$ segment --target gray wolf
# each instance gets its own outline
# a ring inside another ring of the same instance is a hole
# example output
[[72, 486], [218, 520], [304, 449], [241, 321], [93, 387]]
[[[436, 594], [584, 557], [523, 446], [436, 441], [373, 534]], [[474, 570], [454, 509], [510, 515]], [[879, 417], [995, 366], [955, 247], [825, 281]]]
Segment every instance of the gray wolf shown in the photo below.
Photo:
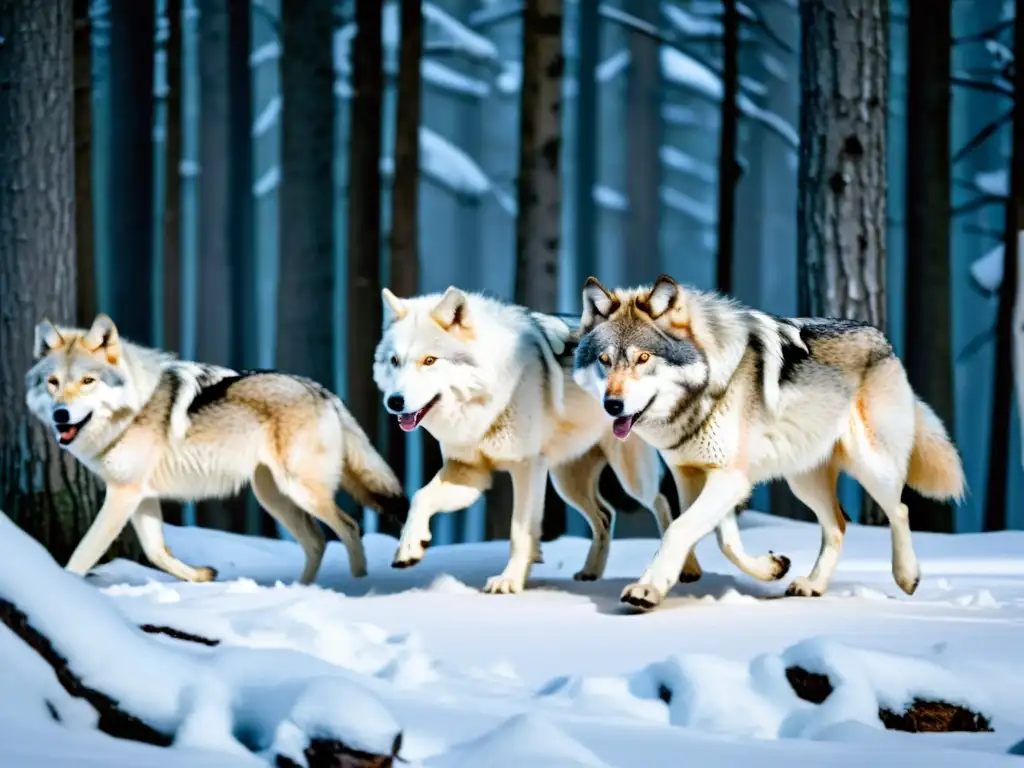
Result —
[[[393, 565], [404, 568], [419, 563], [431, 538], [429, 525], [432, 515], [470, 507], [490, 486], [493, 471], [509, 471], [514, 491], [509, 561], [503, 572], [487, 581], [485, 592], [514, 593], [523, 590], [531, 565], [539, 560], [543, 503], [548, 473], [561, 497], [584, 515], [592, 530], [592, 543], [583, 568], [574, 577], [580, 581], [600, 578], [607, 560], [614, 517], [612, 509], [597, 491], [599, 473], [610, 463], [625, 490], [653, 513], [661, 531], [667, 530], [672, 517], [666, 498], [659, 493], [660, 465], [656, 451], [639, 439], [615, 439], [600, 402], [573, 383], [571, 372], [577, 335], [564, 320], [450, 286], [445, 292], [400, 299], [384, 288], [384, 331], [375, 353], [374, 378], [387, 408], [406, 432], [422, 426], [440, 441], [444, 461], [439, 473], [414, 495]], [[741, 569], [763, 580], [780, 578], [789, 561], [777, 556], [752, 557], [744, 553], [734, 515], [728, 514], [717, 525], [722, 551]], [[691, 552], [679, 565], [673, 579], [692, 581], [700, 576], [700, 565]]]
[[65, 567], [80, 576], [91, 569], [131, 519], [147, 558], [157, 567], [186, 581], [209, 581], [217, 575], [212, 568], [188, 566], [174, 557], [165, 545], [159, 499], [195, 500], [231, 496], [250, 483], [260, 504], [294, 536], [305, 552], [301, 583], [314, 580], [326, 547], [324, 534], [313, 518], [325, 522], [346, 546], [352, 576], [366, 575], [366, 562], [357, 522], [337, 507], [334, 498], [339, 484], [361, 503], [404, 519], [409, 504], [398, 480], [338, 397], [311, 380], [275, 372], [244, 372], [179, 360], [163, 351], [138, 346], [120, 337], [113, 321], [101, 313], [88, 330], [56, 326], [44, 319], [35, 329], [35, 363], [26, 375], [26, 402], [32, 414], [52, 430], [59, 445], [104, 481], [107, 493], [97, 517]]
[[931, 498], [961, 500], [966, 486], [960, 458], [939, 418], [911, 389], [903, 367], [883, 333], [868, 324], [849, 320], [775, 317], [744, 307], [732, 299], [685, 288], [663, 274], [652, 286], [609, 291], [591, 277], [583, 289], [582, 335], [576, 351], [574, 379], [601, 399], [616, 436], [623, 440], [635, 433], [660, 451], [676, 481], [683, 511], [664, 534], [659, 551], [638, 582], [625, 588], [621, 600], [642, 609], [651, 609], [663, 600], [688, 552], [763, 481], [784, 477], [795, 495], [814, 512], [822, 527], [821, 551], [809, 576], [795, 579], [786, 590], [789, 595], [820, 596], [826, 589], [839, 557], [847, 520], [834, 492], [839, 471], [852, 475], [885, 511], [891, 526], [893, 575], [901, 590], [913, 594], [921, 576], [901, 495], [905, 484]]

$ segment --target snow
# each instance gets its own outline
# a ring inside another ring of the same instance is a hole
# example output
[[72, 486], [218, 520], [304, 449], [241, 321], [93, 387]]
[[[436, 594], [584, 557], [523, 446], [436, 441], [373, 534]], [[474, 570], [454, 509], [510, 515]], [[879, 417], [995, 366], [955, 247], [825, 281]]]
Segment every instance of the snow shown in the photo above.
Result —
[[680, 8], [672, 2], [662, 1], [660, 5], [662, 14], [675, 30], [688, 37], [720, 37], [723, 33], [723, 26], [720, 20], [709, 18], [703, 18]]
[[712, 183], [716, 180], [717, 170], [713, 165], [703, 162], [684, 152], [674, 147], [663, 145], [660, 150], [661, 161], [669, 168], [695, 177], [705, 182]]
[[993, 294], [999, 289], [1003, 279], [1004, 257], [1004, 244], [998, 244], [981, 257], [972, 262], [970, 269], [971, 276], [982, 289]]
[[[167, 525], [168, 545], [182, 559], [218, 568], [219, 582], [186, 585], [148, 567], [115, 560], [81, 581], [64, 573], [5, 518], [0, 525], [0, 595], [19, 605], [81, 672], [148, 717], [174, 727], [178, 737], [171, 750], [119, 742], [92, 731], [91, 709], [65, 696], [47, 669], [3, 628], [0, 635], [0, 766], [259, 765], [279, 753], [298, 758], [311, 737], [345, 738], [352, 746], [387, 751], [399, 728], [403, 737], [400, 755], [411, 768], [513, 767], [630, 768], [637, 765], [819, 765], [884, 768], [1020, 765], [1008, 751], [1024, 739], [1024, 660], [1018, 651], [1024, 638], [1024, 532], [914, 536], [924, 575], [916, 596], [906, 597], [891, 580], [889, 531], [850, 525], [833, 587], [822, 599], [777, 599], [787, 583], [760, 584], [740, 574], [724, 559], [711, 536], [697, 545], [705, 576], [696, 583], [678, 586], [658, 611], [634, 617], [621, 611], [617, 595], [644, 568], [658, 546], [654, 539], [615, 539], [604, 580], [588, 584], [571, 580], [590, 542], [573, 536], [546, 543], [526, 593], [512, 597], [481, 594], [484, 579], [507, 560], [507, 541], [431, 547], [422, 563], [407, 571], [389, 568], [396, 540], [376, 533], [365, 537], [370, 576], [352, 580], [343, 547], [330, 543], [316, 586], [297, 586], [303, 556], [295, 543]], [[994, 733], [912, 734], [885, 731], [878, 718], [879, 706], [901, 711], [915, 696], [958, 702], [989, 717]], [[808, 573], [821, 544], [818, 526], [746, 512], [739, 517], [747, 551], [781, 551], [793, 559], [791, 577]], [[793, 664], [828, 675], [835, 690], [822, 706], [797, 699], [784, 675]], [[222, 641], [214, 648], [138, 633], [131, 625], [159, 624]], [[62, 725], [51, 721], [45, 702], [61, 711]]]
[[975, 184], [979, 190], [985, 194], [997, 197], [1006, 197], [1009, 193], [1009, 173], [1007, 169], [1001, 169], [992, 171], [979, 173], [975, 175]]

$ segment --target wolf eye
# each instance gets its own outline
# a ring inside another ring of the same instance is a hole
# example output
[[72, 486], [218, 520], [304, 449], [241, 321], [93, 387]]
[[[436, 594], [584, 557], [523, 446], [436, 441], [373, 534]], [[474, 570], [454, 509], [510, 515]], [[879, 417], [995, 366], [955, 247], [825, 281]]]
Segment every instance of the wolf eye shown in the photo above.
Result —
[[59, 380], [56, 376], [52, 376], [47, 380], [48, 385], [55, 388], [59, 386]]
[[81, 385], [90, 385], [95, 383], [95, 378], [90, 376], [86, 376], [81, 379]]
[[637, 363], [640, 364], [646, 363], [650, 358], [650, 354], [647, 352], [641, 352], [637, 358]]
[[422, 364], [425, 366], [431, 366], [436, 362], [437, 358], [433, 356], [428, 356], [422, 360]]
[[390, 358], [390, 362], [393, 367], [398, 367], [399, 363], [397, 356], [393, 356]]
[[606, 366], [610, 364], [610, 356], [606, 353], [602, 353], [598, 358], [601, 363]]

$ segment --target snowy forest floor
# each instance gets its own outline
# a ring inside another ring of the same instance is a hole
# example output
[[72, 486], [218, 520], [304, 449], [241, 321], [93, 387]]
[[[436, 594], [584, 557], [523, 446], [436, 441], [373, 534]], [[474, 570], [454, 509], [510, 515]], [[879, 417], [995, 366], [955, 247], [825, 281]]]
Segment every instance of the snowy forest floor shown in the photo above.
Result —
[[[697, 765], [822, 766], [953, 766], [1024, 765], [1024, 758], [1007, 754], [1024, 736], [1024, 532], [972, 535], [915, 535], [924, 577], [914, 597], [903, 596], [890, 576], [889, 530], [851, 526], [836, 577], [825, 598], [780, 598], [790, 577], [807, 574], [819, 548], [819, 527], [748, 512], [739, 517], [747, 551], [784, 553], [793, 559], [790, 575], [774, 584], [756, 584], [727, 563], [710, 536], [697, 547], [705, 576], [696, 583], [677, 586], [659, 610], [634, 616], [620, 610], [619, 592], [639, 575], [657, 547], [656, 540], [615, 540], [605, 579], [590, 584], [572, 581], [590, 542], [572, 537], [546, 543], [525, 594], [488, 596], [479, 592], [486, 578], [502, 570], [508, 553], [506, 541], [431, 548], [421, 565], [401, 572], [390, 568], [396, 540], [376, 534], [365, 537], [370, 576], [352, 580], [341, 545], [331, 542], [316, 587], [296, 586], [303, 558], [297, 544], [168, 525], [168, 546], [186, 562], [218, 568], [218, 582], [186, 585], [150, 568], [123, 561], [108, 563], [87, 579], [93, 593], [133, 624], [161, 625], [221, 641], [221, 646], [290, 650], [344, 670], [380, 699], [404, 732], [401, 756], [411, 768], [613, 767]], [[0, 678], [0, 762], [5, 768], [74, 766], [252, 766], [255, 758], [205, 752], [191, 744], [165, 749], [117, 740], [88, 729], [72, 729], [27, 716], [5, 677]], [[914, 734], [882, 729], [878, 708], [901, 710], [915, 697], [961, 704], [988, 717], [991, 733]], [[821, 706], [796, 698], [784, 672], [793, 664], [828, 675], [836, 689]], [[148, 634], [142, 641], [201, 655], [212, 649]], [[89, 620], [68, 615], [68, 632], [88, 634]], [[118, 665], [118, 648], [105, 647], [109, 664]]]

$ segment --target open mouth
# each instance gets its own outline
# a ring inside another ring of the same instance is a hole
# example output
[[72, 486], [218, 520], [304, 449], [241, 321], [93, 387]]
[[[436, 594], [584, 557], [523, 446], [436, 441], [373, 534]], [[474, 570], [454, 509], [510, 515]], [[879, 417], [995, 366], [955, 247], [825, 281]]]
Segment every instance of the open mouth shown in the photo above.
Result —
[[639, 411], [633, 414], [616, 418], [613, 422], [613, 432], [616, 437], [623, 440], [627, 438], [636, 422], [649, 408], [653, 402], [654, 398], [653, 396], [650, 401]]
[[92, 415], [91, 413], [77, 423], [73, 424], [59, 424], [55, 425], [59, 444], [66, 447], [72, 443], [85, 425], [91, 420]]
[[427, 414], [440, 400], [440, 394], [434, 396], [426, 405], [417, 411], [398, 414], [397, 419], [400, 428], [405, 431], [410, 432], [416, 429]]

